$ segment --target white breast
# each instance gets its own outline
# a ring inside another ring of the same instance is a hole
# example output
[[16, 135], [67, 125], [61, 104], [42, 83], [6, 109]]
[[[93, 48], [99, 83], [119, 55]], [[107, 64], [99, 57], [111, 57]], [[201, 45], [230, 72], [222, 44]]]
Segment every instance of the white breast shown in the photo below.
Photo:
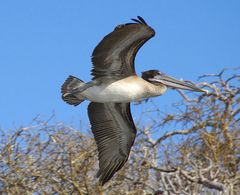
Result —
[[82, 93], [83, 96], [91, 101], [104, 103], [105, 102], [128, 102], [135, 101], [153, 96], [160, 95], [159, 92], [157, 92], [152, 89], [151, 90], [152, 84], [149, 83], [140, 78], [135, 76], [132, 76], [112, 83], [108, 85], [104, 85], [94, 86], [90, 88], [89, 88]]

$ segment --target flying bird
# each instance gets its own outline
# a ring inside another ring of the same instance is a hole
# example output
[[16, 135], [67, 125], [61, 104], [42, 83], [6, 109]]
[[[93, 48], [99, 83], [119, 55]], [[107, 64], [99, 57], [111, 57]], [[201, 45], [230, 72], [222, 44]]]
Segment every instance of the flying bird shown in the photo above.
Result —
[[101, 185], [103, 185], [112, 178], [115, 173], [123, 167], [127, 160], [136, 136], [136, 128], [130, 110], [130, 102], [138, 101], [148, 98], [162, 95], [169, 88], [178, 89], [182, 89], [200, 92], [206, 92], [192, 84], [178, 80], [166, 75], [158, 70], [150, 70], [143, 72], [141, 77], [136, 75], [134, 62], [136, 54], [143, 44], [155, 35], [155, 31], [148, 25], [142, 17], [138, 16], [137, 19], [132, 19], [133, 22], [119, 25], [109, 34], [104, 37], [94, 50], [92, 54], [92, 62], [93, 66], [91, 73], [93, 77], [91, 81], [86, 83], [79, 79], [73, 76], [68, 77], [62, 86], [61, 91], [63, 100], [69, 104], [76, 106], [85, 100], [89, 100], [88, 113], [92, 131], [98, 148], [99, 168], [97, 176]]

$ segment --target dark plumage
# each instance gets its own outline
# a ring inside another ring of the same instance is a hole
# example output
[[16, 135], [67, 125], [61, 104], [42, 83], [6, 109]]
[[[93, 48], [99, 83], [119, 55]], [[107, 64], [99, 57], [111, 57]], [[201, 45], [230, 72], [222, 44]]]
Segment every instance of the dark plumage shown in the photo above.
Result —
[[97, 144], [99, 155], [99, 165], [100, 169], [97, 174], [102, 185], [105, 183], [124, 165], [128, 158], [131, 147], [133, 145], [136, 133], [136, 128], [133, 121], [130, 110], [130, 103], [97, 103], [91, 102], [88, 107], [88, 113], [92, 128], [92, 131]]
[[104, 37], [102, 41], [97, 45], [92, 54], [93, 69], [92, 70], [93, 79], [105, 76], [113, 77], [122, 78], [135, 74], [134, 61], [137, 52], [144, 43], [148, 40], [155, 35], [154, 30], [150, 27], [147, 24], [140, 16], [138, 19], [132, 19], [138, 23], [131, 23], [119, 25], [115, 28], [113, 32]]

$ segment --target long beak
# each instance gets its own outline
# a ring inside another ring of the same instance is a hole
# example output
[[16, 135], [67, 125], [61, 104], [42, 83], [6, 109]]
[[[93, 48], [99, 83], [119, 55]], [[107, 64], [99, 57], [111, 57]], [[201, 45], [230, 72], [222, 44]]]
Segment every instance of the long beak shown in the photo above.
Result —
[[196, 86], [192, 84], [182, 81], [176, 79], [166, 75], [156, 75], [158, 76], [153, 77], [155, 78], [149, 79], [154, 82], [158, 82], [162, 84], [167, 86], [168, 87], [175, 89], [181, 89], [193, 91], [202, 92], [207, 93], [207, 91], [199, 88]]

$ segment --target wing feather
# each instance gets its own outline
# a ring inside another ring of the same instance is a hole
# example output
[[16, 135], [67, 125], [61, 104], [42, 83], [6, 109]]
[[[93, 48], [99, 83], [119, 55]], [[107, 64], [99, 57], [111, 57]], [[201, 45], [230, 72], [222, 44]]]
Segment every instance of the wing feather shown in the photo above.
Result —
[[96, 177], [99, 177], [99, 180], [102, 185], [108, 181], [118, 170], [120, 170], [127, 160], [136, 135], [136, 128], [133, 121], [130, 111], [130, 103], [99, 103], [91, 102], [88, 107], [88, 113], [92, 129], [93, 134], [97, 144], [99, 155], [99, 170]]
[[124, 78], [131, 75], [135, 74], [134, 60], [137, 52], [144, 43], [152, 37], [153, 37], [155, 33], [153, 29], [145, 22], [143, 18], [139, 17], [136, 19], [132, 19], [135, 23], [130, 23], [119, 25], [115, 28], [113, 32], [104, 37], [102, 41], [97, 45], [93, 52], [92, 57], [93, 66], [92, 73], [94, 79], [101, 77], [109, 77]]

